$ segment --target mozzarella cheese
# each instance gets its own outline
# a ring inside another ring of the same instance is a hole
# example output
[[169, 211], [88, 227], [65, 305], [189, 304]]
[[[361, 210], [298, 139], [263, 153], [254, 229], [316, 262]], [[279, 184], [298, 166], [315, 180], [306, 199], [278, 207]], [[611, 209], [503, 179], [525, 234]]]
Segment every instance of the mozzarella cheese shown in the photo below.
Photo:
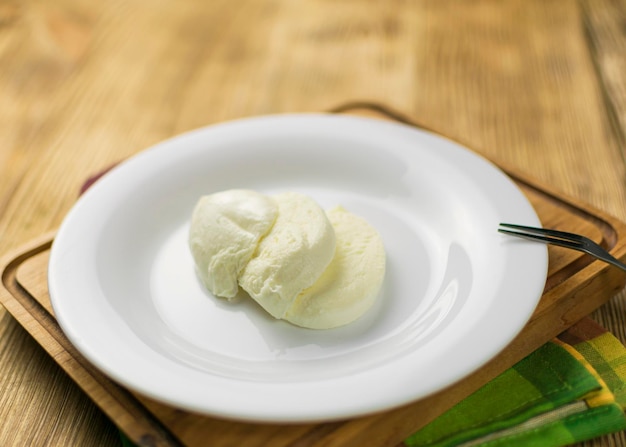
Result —
[[278, 205], [272, 198], [251, 190], [236, 189], [225, 191], [202, 197], [197, 204], [193, 211], [189, 236], [189, 245], [200, 278], [205, 286], [214, 294], [221, 297], [232, 298], [237, 294], [239, 275], [252, 256], [259, 241], [271, 228], [278, 214]]
[[240, 189], [225, 191], [202, 197], [194, 209], [189, 236], [189, 244], [201, 281], [215, 295], [227, 298], [235, 297], [240, 287], [272, 316], [306, 328], [325, 329], [341, 326], [356, 320], [372, 307], [379, 293], [385, 274], [385, 252], [381, 236], [368, 222], [338, 206], [326, 212], [312, 199], [299, 193], [289, 192], [270, 197], [253, 191]]
[[255, 253], [244, 269], [239, 279], [240, 286], [268, 312], [276, 318], [283, 318], [294, 300], [301, 291], [313, 285], [326, 269], [335, 255], [335, 232], [324, 211], [313, 199], [298, 193], [289, 192], [274, 196], [274, 200], [278, 203], [278, 215], [269, 233], [261, 240]]
[[372, 307], [380, 290], [385, 274], [385, 250], [380, 235], [368, 222], [340, 207], [328, 211], [328, 217], [335, 231], [337, 243], [335, 256], [327, 269], [313, 285], [299, 294], [285, 315], [285, 319], [299, 326], [316, 329], [326, 329], [345, 325], [357, 319]]

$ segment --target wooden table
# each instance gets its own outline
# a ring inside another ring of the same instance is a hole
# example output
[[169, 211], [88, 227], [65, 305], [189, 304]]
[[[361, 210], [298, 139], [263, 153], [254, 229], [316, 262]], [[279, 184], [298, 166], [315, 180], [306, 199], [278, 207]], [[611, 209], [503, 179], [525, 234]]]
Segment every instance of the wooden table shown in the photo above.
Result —
[[[86, 177], [165, 138], [187, 130], [233, 118], [273, 113], [322, 111], [350, 101], [368, 101], [386, 105], [535, 177], [536, 179], [626, 221], [626, 32], [626, 0], [412, 1], [302, 1], [256, 0], [88, 2], [84, 0], [34, 1], [0, 0], [0, 255], [59, 226]], [[116, 429], [5, 310], [0, 312], [0, 445], [119, 445]], [[626, 297], [621, 293], [592, 316], [626, 343]], [[584, 445], [626, 445], [626, 433], [620, 433]]]

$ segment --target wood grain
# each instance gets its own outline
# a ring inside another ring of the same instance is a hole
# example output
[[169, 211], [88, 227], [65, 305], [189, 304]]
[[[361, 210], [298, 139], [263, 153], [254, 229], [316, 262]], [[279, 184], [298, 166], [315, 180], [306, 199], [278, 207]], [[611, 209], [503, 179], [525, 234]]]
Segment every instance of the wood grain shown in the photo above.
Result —
[[[624, 39], [624, 23], [626, 23], [626, 1], [616, 1], [604, 0], [597, 2], [590, 0], [583, 0], [581, 4], [590, 55], [595, 65], [598, 80], [603, 96], [608, 123], [611, 127], [612, 133], [619, 147], [622, 158], [626, 157], [626, 78], [624, 74], [626, 70], [626, 39]], [[593, 314], [593, 318], [605, 326], [611, 328], [613, 332], [622, 342], [626, 344], [626, 293], [623, 292]], [[617, 445], [626, 445], [626, 432], [617, 434], [590, 441], [584, 444], [588, 446]], [[622, 202], [619, 206], [624, 207]]]
[[[119, 437], [110, 421], [95, 407], [90, 399], [80, 391], [78, 387], [25, 331], [12, 317], [4, 313], [0, 323], [0, 351], [4, 362], [11, 362], [12, 367], [7, 372], [6, 366], [0, 378], [0, 389], [3, 402], [9, 401], [0, 407], [0, 420], [12, 422], [8, 424], [0, 424], [0, 445], [11, 446], [42, 445], [43, 433], [45, 433], [45, 445], [96, 445], [109, 446], [119, 444]], [[66, 430], [67, 425], [88, 428], [81, 430]], [[21, 413], [15, 413], [15, 405], [19, 405]], [[46, 403], [45, 410], [41, 404]]]
[[[260, 114], [325, 110], [348, 101], [366, 100], [385, 104], [588, 203], [626, 221], [626, 183], [623, 157], [624, 111], [624, 0], [569, 0], [381, 1], [370, 0], [282, 2], [278, 0], [205, 1], [131, 0], [123, 2], [0, 0], [0, 253], [5, 253], [57, 227], [73, 203], [85, 177], [162, 139], [190, 129], [229, 119]], [[34, 445], [63, 445], [52, 432], [78, 437], [99, 427], [96, 416], [79, 419], [70, 411], [51, 416], [61, 404], [80, 409], [85, 396], [68, 386], [61, 398], [53, 374], [40, 374], [36, 400], [28, 387], [4, 386], [0, 389], [0, 415], [4, 416], [0, 433], [11, 434], [7, 441], [30, 439]], [[54, 366], [42, 351], [25, 360], [17, 354], [28, 336], [11, 328], [11, 319], [3, 315], [0, 326], [0, 377], [14, 377], [26, 370], [42, 371]], [[626, 342], [625, 299], [621, 294], [594, 315]], [[622, 436], [614, 439], [617, 445], [626, 445]], [[98, 445], [87, 439], [83, 445]]]

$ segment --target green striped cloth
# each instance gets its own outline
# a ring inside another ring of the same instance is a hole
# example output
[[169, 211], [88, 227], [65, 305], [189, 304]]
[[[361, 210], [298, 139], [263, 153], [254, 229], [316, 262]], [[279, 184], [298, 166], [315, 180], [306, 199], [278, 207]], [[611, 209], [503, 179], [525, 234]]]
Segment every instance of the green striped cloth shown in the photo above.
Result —
[[498, 447], [540, 445], [544, 447], [563, 446], [626, 429], [626, 348], [613, 336], [587, 319], [583, 326], [567, 333], [541, 347], [407, 439], [405, 445], [422, 447], [475, 446]]

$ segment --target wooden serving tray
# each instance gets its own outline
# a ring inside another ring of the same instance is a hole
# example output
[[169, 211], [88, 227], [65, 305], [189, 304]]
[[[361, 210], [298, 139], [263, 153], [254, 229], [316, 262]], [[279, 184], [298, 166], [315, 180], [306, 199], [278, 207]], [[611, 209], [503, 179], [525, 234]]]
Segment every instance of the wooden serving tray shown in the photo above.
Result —
[[[577, 252], [549, 246], [549, 273], [542, 298], [530, 321], [516, 339], [499, 355], [470, 376], [444, 390], [424, 399], [394, 410], [355, 419], [322, 423], [280, 425], [237, 422], [194, 414], [159, 403], [117, 385], [84, 359], [64, 336], [54, 317], [47, 290], [47, 263], [54, 234], [48, 234], [7, 255], [0, 263], [2, 274], [0, 301], [17, 320], [132, 441], [142, 446], [244, 446], [248, 447], [319, 446], [396, 446], [412, 433], [515, 363], [595, 310], [622, 289], [626, 281], [624, 272]], [[626, 224], [590, 206], [576, 202], [508, 167], [498, 164], [516, 182], [534, 206], [544, 226], [583, 234], [600, 243], [619, 259], [626, 259]], [[361, 114], [416, 124], [392, 111], [370, 104], [355, 104], [336, 108], [334, 112]]]

